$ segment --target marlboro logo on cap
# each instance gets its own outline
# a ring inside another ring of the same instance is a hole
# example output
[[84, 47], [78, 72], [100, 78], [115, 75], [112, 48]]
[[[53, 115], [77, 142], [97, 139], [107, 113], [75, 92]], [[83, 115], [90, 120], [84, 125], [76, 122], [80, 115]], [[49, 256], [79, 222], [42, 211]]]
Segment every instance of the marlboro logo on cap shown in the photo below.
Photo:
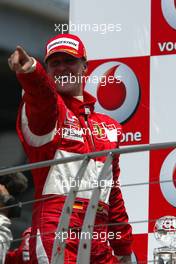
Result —
[[69, 54], [75, 57], [80, 58], [85, 58], [86, 60], [86, 51], [84, 45], [80, 39], [76, 36], [71, 34], [60, 34], [56, 36], [48, 41], [46, 47], [46, 52], [44, 60], [46, 63], [46, 61], [52, 54], [60, 52], [64, 52]]

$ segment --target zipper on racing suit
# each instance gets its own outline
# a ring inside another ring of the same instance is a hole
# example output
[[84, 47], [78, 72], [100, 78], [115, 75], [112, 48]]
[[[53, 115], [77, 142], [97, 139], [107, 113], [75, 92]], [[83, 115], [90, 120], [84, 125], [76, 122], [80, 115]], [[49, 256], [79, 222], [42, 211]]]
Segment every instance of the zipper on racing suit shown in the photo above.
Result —
[[[86, 136], [90, 150], [91, 153], [92, 151], [95, 152], [96, 150], [95, 144], [94, 141], [92, 134], [91, 126], [90, 125], [88, 119], [88, 114], [87, 114], [83, 116], [80, 116], [79, 118], [80, 122], [82, 126], [82, 127], [86, 129]], [[87, 130], [89, 131], [87, 136]]]
[[89, 129], [90, 132], [89, 135], [88, 135], [91, 141], [92, 149], [95, 153], [96, 150], [94, 140], [92, 135], [92, 131], [89, 124], [88, 119], [88, 117], [86, 121], [85, 119], [85, 124], [86, 124], [88, 129]]

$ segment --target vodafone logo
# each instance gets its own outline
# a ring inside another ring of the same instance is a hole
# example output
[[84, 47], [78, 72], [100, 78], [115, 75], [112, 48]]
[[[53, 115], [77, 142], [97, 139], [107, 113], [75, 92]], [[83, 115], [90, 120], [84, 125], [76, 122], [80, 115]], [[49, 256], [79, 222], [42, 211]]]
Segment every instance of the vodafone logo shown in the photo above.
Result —
[[176, 29], [176, 1], [174, 0], [162, 0], [161, 2], [161, 6], [163, 14], [164, 17], [168, 24], [174, 29]]
[[160, 181], [168, 181], [170, 182], [166, 182], [160, 183], [161, 190], [165, 198], [169, 203], [175, 207], [176, 207], [176, 182], [174, 185], [174, 181], [176, 170], [176, 149], [174, 149], [166, 158], [163, 163], [161, 168], [160, 175]]
[[107, 82], [106, 85], [100, 83], [86, 83], [85, 88], [88, 91], [95, 97], [97, 98], [97, 102], [94, 109], [98, 112], [104, 113], [108, 115], [122, 123], [128, 120], [132, 116], [136, 109], [138, 105], [140, 97], [140, 89], [138, 81], [136, 76], [130, 67], [123, 63], [115, 61], [110, 61], [112, 62], [107, 62], [100, 65], [95, 69], [93, 71], [89, 77], [91, 79], [95, 76], [100, 80], [102, 76], [106, 76], [106, 81], [110, 77], [114, 77], [114, 82]]

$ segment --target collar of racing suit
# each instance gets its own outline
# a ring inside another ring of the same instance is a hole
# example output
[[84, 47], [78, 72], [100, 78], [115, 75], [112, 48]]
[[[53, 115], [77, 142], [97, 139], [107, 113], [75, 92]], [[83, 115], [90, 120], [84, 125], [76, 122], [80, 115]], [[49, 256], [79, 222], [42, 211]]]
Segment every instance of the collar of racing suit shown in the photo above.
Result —
[[84, 100], [83, 95], [79, 96], [74, 96], [74, 98], [76, 98], [81, 101], [83, 102]]
[[64, 101], [66, 105], [76, 116], [83, 115], [87, 115], [93, 112], [94, 110], [94, 105], [96, 101], [95, 97], [94, 97], [90, 94], [84, 90], [83, 95], [84, 100], [82, 101], [75, 97], [69, 97], [63, 96]]

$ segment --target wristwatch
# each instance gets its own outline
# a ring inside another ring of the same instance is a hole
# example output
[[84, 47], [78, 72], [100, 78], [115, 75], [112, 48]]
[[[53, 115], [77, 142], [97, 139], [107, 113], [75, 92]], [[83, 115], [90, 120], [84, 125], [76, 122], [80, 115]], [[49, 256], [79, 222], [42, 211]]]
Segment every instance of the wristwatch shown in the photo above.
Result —
[[[21, 213], [21, 207], [22, 207], [21, 203], [17, 201], [14, 197], [15, 196], [9, 195], [4, 195], [0, 194], [0, 204], [1, 202], [4, 206], [4, 208], [2, 210], [6, 209], [5, 207], [7, 207], [8, 211], [7, 215], [9, 218], [13, 218], [20, 217]], [[0, 209], [1, 210], [1, 207]]]
[[15, 198], [13, 196], [9, 195], [4, 195], [0, 194], [0, 203], [1, 203], [5, 206], [10, 205], [14, 202]]

